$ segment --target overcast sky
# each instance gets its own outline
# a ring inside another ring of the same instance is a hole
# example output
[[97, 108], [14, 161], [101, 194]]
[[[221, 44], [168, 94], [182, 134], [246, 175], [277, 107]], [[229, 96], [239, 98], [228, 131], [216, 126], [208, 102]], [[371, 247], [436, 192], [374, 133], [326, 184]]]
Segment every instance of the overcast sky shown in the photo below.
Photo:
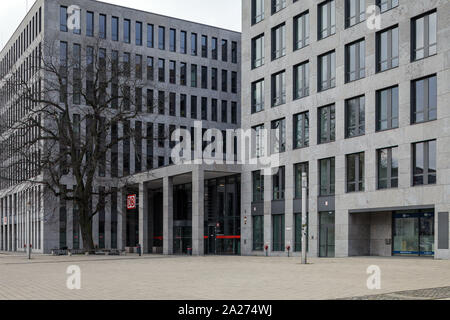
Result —
[[[179, 18], [233, 30], [237, 31], [241, 31], [241, 0], [104, 0], [103, 2], [111, 3]], [[26, 14], [26, 6], [31, 7], [35, 0], [0, 0], [0, 49], [4, 46], [18, 26], [20, 22]]]

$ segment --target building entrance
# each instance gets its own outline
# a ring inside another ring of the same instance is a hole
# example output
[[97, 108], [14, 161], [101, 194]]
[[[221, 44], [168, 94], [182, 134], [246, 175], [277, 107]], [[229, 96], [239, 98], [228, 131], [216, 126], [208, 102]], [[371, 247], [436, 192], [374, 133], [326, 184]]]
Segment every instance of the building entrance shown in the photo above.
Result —
[[393, 216], [393, 254], [401, 256], [434, 256], [434, 211], [427, 212], [403, 213], [395, 213]]
[[335, 257], [335, 212], [321, 212], [319, 214], [320, 222], [319, 245], [319, 251], [320, 257]]

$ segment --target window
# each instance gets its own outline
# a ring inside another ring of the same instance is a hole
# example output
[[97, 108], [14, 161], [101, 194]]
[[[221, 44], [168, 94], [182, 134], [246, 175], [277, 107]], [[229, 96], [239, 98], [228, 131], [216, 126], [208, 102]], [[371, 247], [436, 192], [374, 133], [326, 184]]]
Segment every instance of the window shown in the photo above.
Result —
[[[197, 119], [197, 96], [191, 96], [191, 118], [193, 119]], [[192, 138], [193, 140], [193, 137]]]
[[218, 121], [218, 100], [216, 99], [211, 99], [211, 121]]
[[413, 144], [413, 186], [423, 185], [427, 185], [436, 184], [437, 180], [436, 175], [437, 162], [436, 157], [436, 140], [429, 141], [423, 142]]
[[165, 146], [165, 125], [163, 124], [158, 124], [158, 147], [160, 148], [164, 148]]
[[295, 66], [294, 67], [294, 91], [293, 93], [294, 99], [299, 99], [305, 97], [309, 95], [309, 61], [307, 61], [302, 63]]
[[137, 79], [142, 79], [142, 69], [143, 71], [142, 64], [142, 56], [140, 55], [136, 55], [135, 58], [135, 75]]
[[111, 32], [112, 40], [115, 41], [119, 41], [119, 18], [117, 17], [112, 17], [111, 22]]
[[233, 71], [231, 73], [231, 92], [235, 94], [237, 93], [237, 87], [238, 81], [237, 76], [237, 72]]
[[276, 173], [272, 175], [273, 196], [273, 200], [284, 200], [285, 196], [285, 167], [280, 167], [276, 169]]
[[347, 193], [355, 192], [359, 192], [364, 191], [364, 177], [365, 173], [364, 153], [357, 153], [355, 154], [347, 155], [347, 173], [346, 171], [347, 179]]
[[319, 114], [318, 118], [319, 135], [318, 140], [319, 144], [331, 142], [335, 141], [335, 127], [336, 123], [335, 110], [335, 104], [319, 108], [318, 112]]
[[309, 146], [309, 112], [306, 112], [295, 115], [294, 116], [294, 149], [304, 148]]
[[252, 2], [252, 24], [254, 24], [258, 23], [263, 20], [264, 20], [265, 12], [264, 4], [264, 0], [251, 0]]
[[310, 36], [309, 19], [309, 11], [307, 11], [299, 15], [294, 18], [294, 50], [297, 50], [309, 45]]
[[158, 31], [158, 46], [160, 50], [165, 50], [165, 27], [159, 26]]
[[149, 113], [153, 113], [154, 105], [154, 91], [151, 89], [147, 89], [147, 112]]
[[212, 40], [212, 46], [211, 44], [212, 50], [212, 58], [213, 60], [217, 60], [218, 58], [218, 39], [213, 37]]
[[158, 62], [158, 81], [161, 82], [165, 82], [165, 60], [163, 59], [159, 59]]
[[309, 166], [308, 162], [304, 162], [306, 163], [302, 163], [296, 164], [294, 165], [295, 185], [295, 199], [302, 199], [302, 177], [303, 173], [306, 173], [307, 177], [308, 187], [309, 185]]
[[221, 109], [221, 119], [222, 123], [227, 123], [228, 121], [228, 104], [226, 100], [222, 100]]
[[217, 68], [212, 68], [211, 71], [211, 89], [213, 90], [217, 90], [218, 88], [218, 72]]
[[208, 56], [208, 43], [207, 36], [203, 35], [202, 34], [201, 41], [201, 53], [203, 58], [207, 58]]
[[153, 57], [147, 57], [147, 80], [152, 81], [154, 80], [154, 61]]
[[384, 89], [376, 91], [376, 130], [379, 131], [389, 130], [391, 129], [398, 128], [399, 124], [399, 91], [398, 86]]
[[265, 148], [264, 141], [264, 125], [262, 124], [263, 125], [259, 125], [252, 128], [253, 131], [254, 151], [253, 153], [256, 158], [259, 158], [265, 155], [265, 151], [264, 146]]
[[256, 216], [252, 216], [253, 242], [253, 250], [256, 251], [263, 251], [264, 249], [264, 216], [262, 215], [258, 216], [254, 215]]
[[365, 11], [366, 9], [365, 0], [346, 0], [345, 7], [345, 27], [348, 28], [361, 22], [365, 20]]
[[222, 61], [227, 62], [228, 60], [228, 41], [226, 40], [222, 40]]
[[196, 33], [192, 33], [191, 36], [191, 55], [193, 56], [197, 56], [197, 35]]
[[126, 19], [124, 21], [123, 28], [124, 36], [123, 41], [126, 43], [130, 43], [131, 35], [131, 24], [130, 20]]
[[169, 50], [172, 52], [176, 52], [176, 30], [174, 29], [170, 29], [169, 38]]
[[202, 66], [201, 75], [201, 80], [203, 90], [208, 88], [208, 78], [207, 80], [208, 74], [207, 68], [206, 66]]
[[271, 126], [272, 131], [271, 132], [271, 136], [272, 154], [276, 154], [278, 153], [285, 152], [286, 150], [286, 121], [283, 117], [283, 119], [272, 121]]
[[142, 46], [143, 39], [142, 38], [142, 22], [138, 22], [138, 20], [135, 24], [135, 41], [137, 46]]
[[237, 124], [237, 112], [238, 114], [237, 106], [237, 102], [232, 102], [231, 105], [231, 120], [232, 124]]
[[196, 88], [198, 84], [197, 83], [197, 65], [193, 64], [191, 66], [191, 87], [192, 87]]
[[169, 115], [172, 116], [176, 116], [176, 93], [170, 92], [169, 95]]
[[238, 59], [238, 53], [237, 42], [233, 41], [232, 42], [232, 47], [231, 51], [232, 59], [232, 63], [236, 64]]
[[175, 84], [176, 82], [176, 62], [171, 60], [170, 62], [169, 60], [169, 81], [171, 84]]
[[435, 120], [437, 119], [437, 78], [435, 75], [433, 76], [412, 81], [411, 95], [412, 101], [411, 105], [412, 109], [412, 117], [411, 122], [412, 124]]
[[319, 55], [318, 62], [318, 83], [319, 91], [323, 91], [335, 87], [336, 83], [336, 67], [335, 60], [336, 56], [335, 51], [333, 51], [320, 56]]
[[99, 17], [99, 37], [105, 39], [106, 39], [107, 31], [107, 26], [106, 15], [102, 14], [100, 14]]
[[252, 178], [253, 184], [252, 182], [253, 188], [253, 193], [252, 191], [253, 196], [252, 201], [255, 202], [263, 202], [264, 200], [264, 175], [261, 174], [261, 171], [256, 171], [252, 172]]
[[165, 95], [164, 91], [158, 91], [158, 113], [162, 115], [166, 114], [165, 113]]
[[272, 45], [271, 49], [272, 53], [272, 60], [273, 60], [277, 59], [286, 55], [286, 27], [285, 23], [282, 24], [272, 29]]
[[380, 9], [382, 13], [391, 9], [398, 6], [398, 0], [376, 0], [376, 3], [377, 5]]
[[364, 78], [365, 76], [365, 40], [363, 39], [356, 42], [346, 45], [345, 50], [345, 79], [346, 83], [349, 82]]
[[201, 102], [201, 116], [202, 120], [208, 120], [208, 112], [207, 103], [207, 99], [206, 97], [202, 97]]
[[61, 6], [60, 9], [60, 31], [64, 32], [68, 32], [67, 19], [68, 21], [67, 7], [63, 6]]
[[413, 18], [412, 25], [412, 57], [412, 61], [413, 61], [428, 57], [437, 53], [437, 12], [432, 12], [414, 19]]
[[272, 4], [272, 14], [276, 13], [285, 8], [286, 6], [286, 0], [271, 0]]
[[185, 94], [181, 94], [180, 97], [180, 116], [182, 117], [186, 117], [187, 115], [187, 96]]
[[318, 39], [320, 40], [325, 38], [331, 35], [335, 34], [336, 28], [335, 5], [335, 0], [329, 0], [319, 4], [318, 17], [319, 15], [319, 34]]
[[252, 103], [251, 101], [252, 109], [252, 113], [256, 113], [261, 111], [264, 110], [264, 93], [265, 95], [264, 88], [264, 79], [262, 79], [253, 83], [252, 84]]
[[350, 138], [358, 136], [361, 136], [365, 134], [365, 97], [363, 96], [358, 97], [346, 100], [345, 105], [345, 118], [346, 138]]
[[154, 26], [151, 24], [147, 24], [147, 47], [149, 48], [153, 48], [154, 46]]
[[264, 34], [262, 34], [252, 39], [252, 69], [257, 68], [265, 64], [265, 49]]
[[286, 82], [285, 71], [282, 71], [278, 73], [273, 75], [272, 76], [272, 88], [271, 92], [272, 100], [272, 107], [275, 107], [286, 103]]
[[224, 92], [227, 92], [228, 90], [228, 74], [227, 70], [222, 70], [221, 80], [222, 80], [221, 86], [221, 90]]
[[381, 31], [376, 34], [376, 71], [380, 72], [399, 66], [399, 39], [398, 26], [396, 26], [391, 28], [384, 31]]
[[399, 168], [398, 147], [394, 147], [390, 148], [381, 149], [377, 150], [377, 171], [378, 177], [377, 188], [380, 190], [384, 189], [397, 188], [398, 186], [398, 174]]
[[94, 13], [88, 11], [86, 17], [86, 36], [93, 37], [94, 35]]
[[180, 34], [180, 52], [184, 54], [188, 53], [187, 52], [187, 45], [186, 47], [187, 39], [187, 35], [186, 31], [181, 31]]
[[272, 223], [273, 233], [273, 251], [284, 251], [285, 249], [285, 216], [283, 215], [273, 215], [272, 217], [273, 225]]
[[327, 159], [319, 160], [319, 181], [320, 185], [319, 189], [320, 193], [319, 192], [320, 196], [331, 196], [335, 194], [335, 158], [329, 158]]
[[181, 62], [180, 65], [180, 85], [186, 86], [187, 84], [187, 64], [183, 62]]
[[124, 53], [123, 58], [123, 72], [124, 76], [129, 77], [130, 75], [130, 53]]

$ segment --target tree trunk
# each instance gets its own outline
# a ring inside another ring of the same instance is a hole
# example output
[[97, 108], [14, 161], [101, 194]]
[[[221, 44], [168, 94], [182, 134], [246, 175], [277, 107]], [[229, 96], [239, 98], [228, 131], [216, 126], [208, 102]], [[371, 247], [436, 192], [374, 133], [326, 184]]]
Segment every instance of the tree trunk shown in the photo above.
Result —
[[83, 248], [85, 252], [91, 252], [95, 249], [94, 246], [92, 231], [92, 219], [89, 218], [90, 214], [86, 209], [80, 211], [80, 226], [81, 232], [83, 239]]

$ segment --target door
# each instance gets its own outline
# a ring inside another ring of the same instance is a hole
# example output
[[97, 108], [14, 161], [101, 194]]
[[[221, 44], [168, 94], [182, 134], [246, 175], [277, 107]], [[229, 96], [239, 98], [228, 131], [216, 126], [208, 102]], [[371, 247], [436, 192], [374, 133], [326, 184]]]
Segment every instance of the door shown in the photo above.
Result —
[[319, 257], [335, 257], [335, 212], [323, 212], [319, 214], [320, 223], [319, 240]]

